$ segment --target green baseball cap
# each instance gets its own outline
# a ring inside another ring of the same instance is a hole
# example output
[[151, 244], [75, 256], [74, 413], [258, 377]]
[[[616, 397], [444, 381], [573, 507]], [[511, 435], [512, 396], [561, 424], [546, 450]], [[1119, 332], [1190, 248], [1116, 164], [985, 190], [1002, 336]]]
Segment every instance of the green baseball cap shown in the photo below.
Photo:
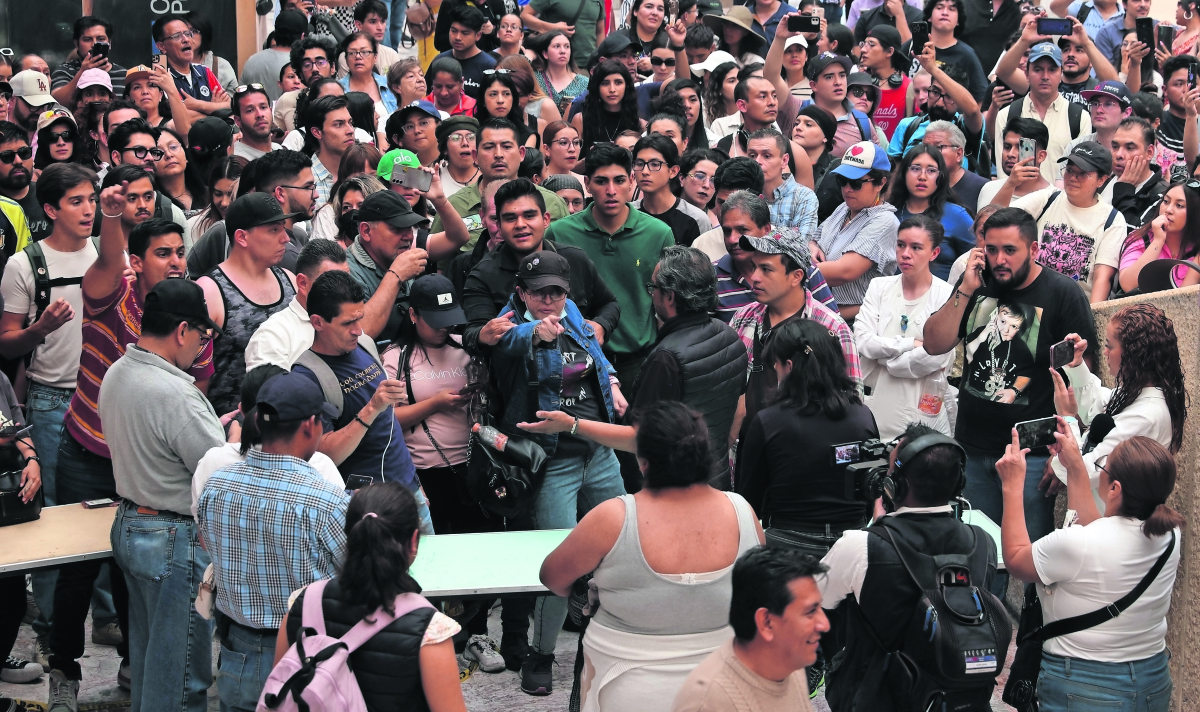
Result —
[[379, 161], [377, 168], [377, 176], [385, 183], [390, 182], [394, 166], [418, 168], [421, 166], [419, 158], [413, 152], [403, 149], [393, 149], [384, 154]]

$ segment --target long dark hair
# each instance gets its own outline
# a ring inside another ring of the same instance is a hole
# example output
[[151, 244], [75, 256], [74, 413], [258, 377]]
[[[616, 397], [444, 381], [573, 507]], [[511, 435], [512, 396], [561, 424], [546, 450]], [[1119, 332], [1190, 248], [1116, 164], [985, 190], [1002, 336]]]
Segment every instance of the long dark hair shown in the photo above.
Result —
[[1146, 436], [1134, 436], [1118, 444], [1109, 456], [1105, 465], [1105, 471], [1113, 482], [1120, 483], [1122, 488], [1122, 501], [1119, 515], [1143, 521], [1142, 532], [1148, 538], [1164, 535], [1187, 524], [1184, 517], [1167, 505], [1166, 500], [1174, 489], [1177, 475], [1176, 464], [1172, 455], [1156, 441]]
[[352, 123], [355, 127], [363, 130], [371, 136], [375, 142], [377, 123], [374, 108], [374, 103], [369, 94], [355, 91], [349, 91], [345, 94], [348, 104], [347, 108], [350, 114]]
[[734, 62], [727, 62], [717, 66], [711, 73], [705, 85], [702, 100], [706, 107], [706, 116], [709, 123], [718, 118], [724, 116], [725, 101], [723, 94], [723, 85], [729, 72], [738, 70], [738, 64]]
[[[707, 146], [707, 133], [704, 125], [705, 109], [703, 88], [691, 79], [675, 79], [663, 85], [661, 97], [671, 95], [679, 95], [682, 103], [682, 96], [678, 93], [684, 89], [690, 89], [696, 92], [697, 98], [700, 104], [695, 124], [691, 128], [688, 146], [698, 148]], [[683, 115], [686, 121], [686, 111]]]
[[940, 151], [935, 147], [925, 143], [919, 143], [908, 151], [898, 163], [892, 175], [887, 201], [899, 211], [904, 210], [910, 194], [906, 181], [907, 172], [916, 158], [921, 155], [928, 155], [935, 161], [939, 171], [934, 191], [929, 198], [930, 204], [924, 214], [940, 221], [944, 214], [946, 202], [958, 202], [949, 184], [949, 173]]
[[[86, 166], [91, 168], [90, 162], [84, 153], [82, 145], [83, 130], [64, 116], [37, 132], [38, 147], [34, 157], [34, 167], [38, 170], [42, 170], [55, 163], [72, 163]], [[61, 123], [66, 123], [75, 133], [75, 138], [72, 144], [72, 155], [64, 161], [55, 161], [50, 154], [51, 143], [49, 136], [52, 130]]]
[[810, 414], [820, 413], [831, 420], [840, 420], [846, 417], [850, 405], [861, 403], [855, 382], [846, 374], [846, 362], [838, 338], [825, 327], [812, 320], [803, 319], [789, 322], [775, 329], [769, 340], [763, 359], [767, 367], [790, 360], [794, 364], [787, 377], [779, 384], [776, 401]]
[[[581, 110], [583, 127], [582, 146], [579, 158], [584, 157], [594, 143], [611, 141], [623, 130], [633, 130], [641, 133], [637, 104], [637, 93], [631, 75], [624, 65], [615, 60], [605, 60], [598, 65], [589, 78], [588, 93]], [[621, 75], [625, 83], [625, 92], [622, 100], [617, 127], [610, 137], [605, 126], [605, 115], [611, 113], [605, 110], [600, 94], [600, 88], [604, 79], [615, 74]]]
[[[518, 127], [522, 133], [518, 136], [519, 143], [524, 144], [529, 136], [529, 129], [526, 123], [523, 109], [520, 106], [520, 94], [513, 79], [507, 74], [494, 73], [489, 75], [484, 75], [481, 81], [474, 115], [481, 126], [490, 118], [506, 118]], [[495, 83], [499, 83], [510, 91], [511, 97], [511, 103], [508, 113], [503, 117], [493, 117], [486, 107], [485, 95], [489, 88]]]
[[[206, 186], [208, 186], [207, 198], [204, 202], [204, 210], [197, 223], [194, 233], [198, 238], [219, 221], [223, 220], [223, 216], [218, 213], [212, 202], [212, 189], [219, 180], [239, 180], [248, 161], [244, 158], [239, 156], [220, 156], [213, 163], [210, 169]], [[193, 208], [197, 205], [196, 196], [193, 194]], [[189, 161], [189, 171], [192, 166]]]
[[[1200, 214], [1200, 191], [1194, 188], [1189, 188], [1185, 183], [1176, 183], [1170, 187], [1167, 192], [1176, 187], [1180, 187], [1184, 196], [1186, 215], [1185, 225], [1181, 236], [1180, 255], [1175, 256], [1179, 259], [1190, 260], [1200, 252], [1200, 219], [1196, 219]], [[1151, 239], [1152, 220], [1147, 218], [1145, 224], [1129, 233], [1122, 246], [1122, 255], [1132, 245], [1140, 240], [1144, 245], [1148, 245]], [[1166, 193], [1158, 205], [1166, 201]]]
[[[209, 194], [211, 184], [206, 179], [211, 172], [211, 167], [202, 165], [201, 160], [193, 161], [187, 150], [188, 146], [187, 138], [174, 129], [163, 127], [161, 131], [168, 133], [178, 142], [183, 149], [183, 160], [185, 161], [184, 176], [185, 187], [192, 197], [192, 207], [196, 209], [210, 204]], [[169, 199], [182, 210], [186, 209], [178, 199], [173, 196], [168, 195]]]
[[357, 490], [352, 497], [347, 508], [344, 531], [347, 537], [345, 557], [337, 579], [346, 602], [363, 606], [372, 612], [381, 607], [394, 614], [394, 599], [402, 593], [419, 593], [421, 588], [408, 571], [416, 552], [410, 550], [409, 542], [419, 527], [418, 503], [412, 492], [398, 482], [379, 482]]
[[1171, 453], [1178, 453], [1182, 444], [1188, 402], [1177, 338], [1172, 321], [1158, 308], [1149, 304], [1134, 304], [1121, 309], [1112, 318], [1118, 340], [1122, 348], [1121, 363], [1115, 379], [1116, 385], [1105, 411], [1114, 417], [1131, 404], [1145, 387], [1157, 387], [1162, 391], [1171, 417], [1172, 428]]
[[110, 102], [90, 102], [74, 115], [80, 130], [80, 140], [77, 144], [77, 150], [82, 151], [82, 156], [87, 162], [82, 164], [90, 168], [94, 168], [102, 162], [99, 156], [99, 141], [92, 137], [93, 130], [98, 136], [101, 132], [101, 123], [104, 117], [104, 113], [109, 106]]

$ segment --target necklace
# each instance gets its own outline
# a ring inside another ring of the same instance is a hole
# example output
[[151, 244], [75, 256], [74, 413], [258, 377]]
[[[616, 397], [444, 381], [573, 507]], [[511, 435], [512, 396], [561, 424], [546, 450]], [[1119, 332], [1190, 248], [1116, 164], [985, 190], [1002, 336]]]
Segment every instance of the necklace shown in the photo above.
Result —
[[[614, 142], [616, 135], [620, 128], [621, 119], [620, 114], [604, 111], [602, 115], [601, 124], [608, 141], [610, 143]], [[608, 127], [608, 115], [616, 116], [616, 126], [614, 126], [611, 132]]]

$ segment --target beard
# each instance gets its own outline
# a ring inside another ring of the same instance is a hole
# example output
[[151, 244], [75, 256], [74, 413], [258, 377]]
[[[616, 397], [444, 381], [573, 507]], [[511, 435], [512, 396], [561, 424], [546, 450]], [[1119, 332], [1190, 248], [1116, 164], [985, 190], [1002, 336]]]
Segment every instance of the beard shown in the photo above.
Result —
[[0, 177], [0, 189], [14, 192], [22, 190], [31, 184], [32, 176], [32, 171], [27, 171], [14, 177], [11, 173], [8, 176]]
[[1023, 284], [1030, 274], [1032, 266], [1032, 256], [1029, 257], [1021, 267], [1013, 271], [1011, 277], [1007, 280], [1001, 281], [995, 276], [993, 271], [993, 277], [996, 281], [997, 285], [1007, 290], [1019, 288]]
[[950, 121], [954, 119], [956, 114], [948, 111], [939, 104], [931, 106], [927, 109], [927, 113], [932, 121], [937, 121], [941, 120]]

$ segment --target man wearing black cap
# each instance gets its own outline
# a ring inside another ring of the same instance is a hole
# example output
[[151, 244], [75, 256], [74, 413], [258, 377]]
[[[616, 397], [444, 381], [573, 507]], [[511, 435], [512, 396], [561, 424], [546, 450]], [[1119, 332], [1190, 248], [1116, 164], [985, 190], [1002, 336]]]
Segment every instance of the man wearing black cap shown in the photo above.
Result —
[[872, 116], [874, 123], [884, 130], [886, 136], [890, 139], [900, 121], [907, 113], [908, 89], [911, 81], [906, 74], [910, 61], [907, 55], [902, 51], [900, 36], [896, 28], [880, 24], [871, 29], [861, 47], [860, 66], [871, 75], [882, 96]]
[[977, 161], [983, 135], [984, 118], [978, 104], [968, 89], [968, 74], [959, 66], [939, 62], [935, 57], [935, 51], [931, 44], [926, 46], [926, 51], [915, 58], [919, 64], [931, 77], [927, 103], [925, 109], [916, 116], [900, 121], [887, 148], [889, 159], [898, 160], [913, 147], [922, 142], [929, 124], [936, 121], [950, 121], [958, 127], [965, 137], [964, 157], [972, 167]]
[[310, 24], [304, 13], [294, 9], [288, 9], [279, 13], [274, 22], [274, 34], [275, 44], [254, 54], [246, 60], [241, 73], [241, 83], [245, 85], [256, 83], [264, 87], [271, 103], [276, 101], [282, 93], [277, 84], [280, 69], [290, 63], [291, 46], [307, 34]]
[[254, 192], [244, 195], [233, 202], [226, 213], [225, 224], [228, 234], [232, 236], [232, 248], [228, 258], [196, 282], [203, 288], [213, 322], [225, 329], [223, 338], [214, 344], [214, 375], [207, 393], [216, 410], [224, 415], [238, 408], [241, 383], [245, 375], [245, 349], [254, 331], [271, 315], [286, 308], [296, 293], [294, 274], [278, 266], [290, 241], [284, 222], [295, 217], [297, 213], [285, 214], [276, 198], [270, 194]]
[[847, 98], [849, 72], [852, 67], [852, 60], [847, 56], [830, 52], [822, 52], [808, 62], [804, 70], [813, 90], [812, 103], [835, 119], [838, 125], [834, 135], [833, 155], [842, 155], [849, 146], [862, 141], [878, 142], [873, 125], [869, 117], [851, 106]]
[[[192, 475], [206, 452], [224, 443], [224, 432], [213, 408], [186, 373], [208, 341], [221, 333], [210, 317], [202, 288], [187, 279], [164, 279], [147, 294], [143, 308], [140, 338], [110, 367], [99, 390], [98, 409], [113, 462], [116, 491], [122, 501], [113, 524], [114, 559], [123, 572], [130, 592], [128, 642], [130, 652], [132, 695], [146, 709], [202, 709], [212, 680], [211, 655], [212, 626], [195, 611], [194, 603], [209, 556], [200, 543], [195, 520], [190, 516]], [[167, 530], [173, 532], [174, 546], [154, 545]]]
[[271, 669], [278, 630], [287, 612], [289, 595], [314, 581], [335, 578], [346, 551], [345, 516], [349, 498], [343, 489], [328, 482], [309, 463], [323, 438], [322, 416], [333, 417], [332, 407], [325, 402], [319, 385], [299, 373], [274, 375], [261, 386], [256, 404], [255, 425], [262, 437], [262, 448], [248, 450], [245, 461], [215, 471], [205, 484], [197, 504], [196, 522], [216, 569], [216, 617], [222, 657], [242, 661], [241, 674], [217, 681], [223, 709], [252, 712]]

